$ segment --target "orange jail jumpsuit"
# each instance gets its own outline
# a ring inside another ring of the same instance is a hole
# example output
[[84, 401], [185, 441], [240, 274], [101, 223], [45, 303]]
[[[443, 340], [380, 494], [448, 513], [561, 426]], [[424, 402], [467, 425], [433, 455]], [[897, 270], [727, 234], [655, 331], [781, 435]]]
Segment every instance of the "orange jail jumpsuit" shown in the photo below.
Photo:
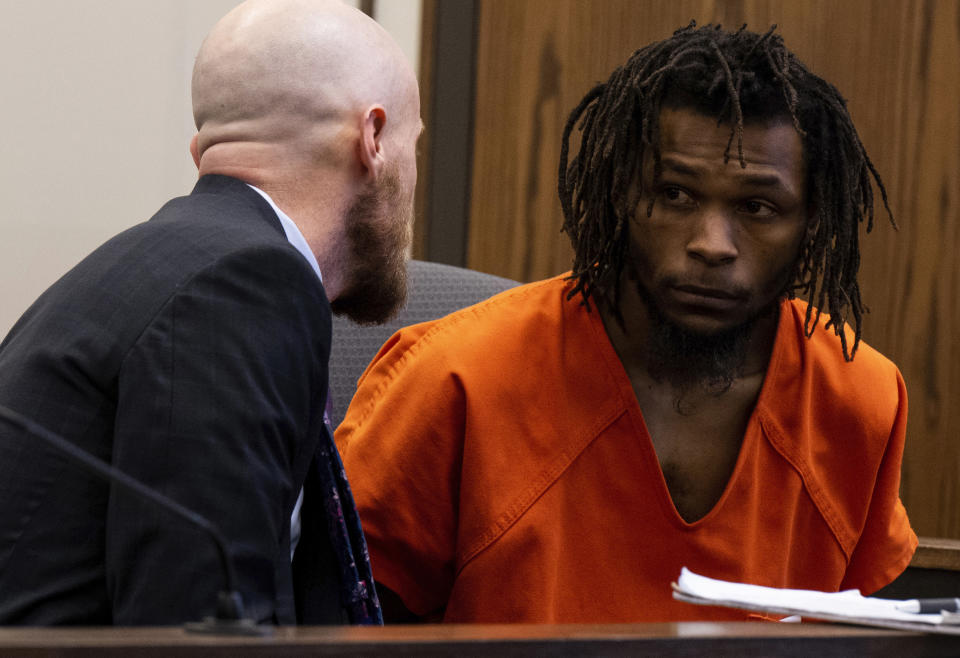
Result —
[[685, 566], [705, 576], [769, 586], [826, 590], [857, 588], [868, 594], [890, 582], [906, 567], [918, 543], [898, 494], [907, 409], [904, 381], [894, 364], [862, 342], [853, 362], [844, 361], [837, 336], [820, 325], [809, 340], [803, 333], [805, 303], [785, 300], [768, 370], [730, 481], [712, 511], [694, 523], [684, 522], [673, 505], [629, 379], [609, 341], [598, 313], [567, 297], [571, 283], [559, 277], [512, 289], [447, 317], [400, 330], [382, 348], [365, 373], [336, 437], [367, 537], [374, 575], [418, 615], [441, 611], [446, 622], [646, 622], [745, 619], [749, 613], [731, 609], [699, 606], [672, 600], [670, 584]]

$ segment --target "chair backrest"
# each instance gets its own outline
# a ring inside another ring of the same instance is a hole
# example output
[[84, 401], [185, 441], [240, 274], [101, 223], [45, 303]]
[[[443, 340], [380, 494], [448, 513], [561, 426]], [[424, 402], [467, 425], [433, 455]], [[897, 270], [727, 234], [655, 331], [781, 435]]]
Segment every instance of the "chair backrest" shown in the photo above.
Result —
[[485, 299], [499, 292], [518, 285], [515, 281], [459, 267], [422, 261], [412, 260], [408, 263], [408, 298], [406, 304], [394, 319], [382, 325], [372, 326], [361, 326], [341, 317], [334, 317], [329, 375], [333, 409], [331, 422], [334, 428], [341, 422], [356, 389], [357, 380], [380, 348], [393, 333], [402, 327], [440, 317]]

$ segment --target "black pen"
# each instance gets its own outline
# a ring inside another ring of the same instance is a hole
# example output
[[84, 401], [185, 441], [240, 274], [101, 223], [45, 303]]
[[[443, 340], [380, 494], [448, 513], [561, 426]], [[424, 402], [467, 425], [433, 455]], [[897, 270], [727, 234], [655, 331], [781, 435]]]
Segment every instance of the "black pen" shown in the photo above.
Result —
[[923, 614], [928, 613], [936, 614], [942, 611], [955, 612], [960, 611], [960, 598], [923, 598], [919, 599], [904, 600], [896, 605], [897, 609], [904, 612]]

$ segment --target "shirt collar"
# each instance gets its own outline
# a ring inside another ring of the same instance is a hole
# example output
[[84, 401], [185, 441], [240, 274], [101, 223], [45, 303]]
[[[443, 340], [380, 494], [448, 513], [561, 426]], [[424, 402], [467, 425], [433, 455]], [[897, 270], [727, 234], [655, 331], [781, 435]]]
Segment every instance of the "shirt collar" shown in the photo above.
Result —
[[268, 194], [262, 190], [248, 183], [248, 186], [257, 192], [268, 202], [275, 212], [281, 224], [288, 242], [306, 259], [322, 282], [322, 275], [317, 261], [315, 256], [304, 237], [297, 226], [290, 217], [279, 208]]

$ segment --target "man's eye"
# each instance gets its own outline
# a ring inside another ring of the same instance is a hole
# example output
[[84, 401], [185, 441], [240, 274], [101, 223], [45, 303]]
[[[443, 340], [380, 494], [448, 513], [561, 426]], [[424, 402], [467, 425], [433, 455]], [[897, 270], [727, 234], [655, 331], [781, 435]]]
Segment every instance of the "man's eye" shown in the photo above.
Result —
[[742, 212], [757, 218], [769, 218], [775, 216], [777, 213], [776, 209], [764, 202], [757, 200], [748, 200], [743, 203], [741, 207]]
[[662, 188], [661, 193], [664, 199], [671, 204], [684, 205], [692, 203], [693, 201], [692, 197], [685, 191], [681, 188], [673, 186], [666, 186]]

